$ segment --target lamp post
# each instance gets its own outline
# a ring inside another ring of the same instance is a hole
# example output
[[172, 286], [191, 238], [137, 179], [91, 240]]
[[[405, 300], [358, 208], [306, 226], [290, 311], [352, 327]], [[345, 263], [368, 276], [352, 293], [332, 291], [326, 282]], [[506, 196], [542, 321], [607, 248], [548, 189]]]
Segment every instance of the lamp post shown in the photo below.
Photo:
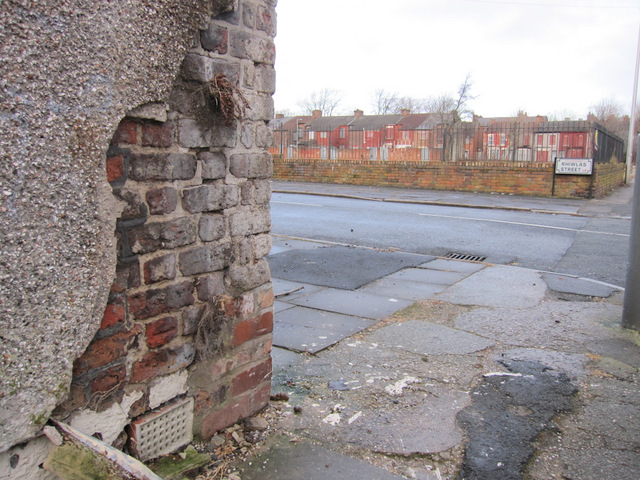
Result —
[[[634, 191], [628, 266], [625, 290], [622, 319], [622, 327], [640, 330], [640, 297], [637, 292], [640, 292], [640, 217], [640, 189], [636, 178]], [[630, 126], [627, 150], [627, 183], [630, 183], [631, 161], [631, 155], [633, 148], [633, 130], [635, 127], [635, 118], [637, 95], [638, 77], [638, 73], [640, 66], [640, 30], [639, 28], [638, 42], [634, 78], [634, 89], [632, 97], [632, 115], [630, 121]]]

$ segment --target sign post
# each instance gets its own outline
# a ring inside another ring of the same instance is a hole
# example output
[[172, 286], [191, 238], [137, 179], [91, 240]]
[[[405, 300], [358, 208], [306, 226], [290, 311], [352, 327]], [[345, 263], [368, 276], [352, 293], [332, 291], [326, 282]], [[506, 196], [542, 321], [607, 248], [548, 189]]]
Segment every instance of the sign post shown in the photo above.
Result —
[[552, 196], [555, 196], [555, 191], [556, 175], [591, 175], [590, 197], [592, 196], [593, 180], [593, 158], [580, 159], [558, 158], [556, 157], [554, 161], [554, 169], [552, 183]]

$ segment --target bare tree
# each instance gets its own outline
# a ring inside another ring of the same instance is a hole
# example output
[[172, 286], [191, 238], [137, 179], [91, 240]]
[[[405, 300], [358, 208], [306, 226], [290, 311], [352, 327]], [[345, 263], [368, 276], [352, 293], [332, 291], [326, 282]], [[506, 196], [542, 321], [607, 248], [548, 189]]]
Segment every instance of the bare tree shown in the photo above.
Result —
[[452, 159], [454, 146], [452, 141], [454, 128], [465, 119], [473, 116], [473, 112], [469, 107], [469, 102], [475, 98], [471, 93], [472, 84], [470, 74], [466, 75], [464, 82], [458, 87], [457, 96], [447, 95], [442, 95], [431, 98], [427, 100], [426, 105], [429, 112], [438, 114], [443, 134], [443, 160]]
[[622, 106], [613, 99], [604, 99], [594, 105], [590, 107], [590, 112], [601, 122], [605, 122], [614, 118], [621, 117], [623, 110]]
[[394, 112], [396, 108], [398, 101], [398, 97], [397, 93], [393, 92], [388, 92], [384, 89], [376, 89], [373, 95], [372, 102], [371, 104], [376, 115], [381, 115], [390, 114]]
[[341, 103], [343, 96], [343, 92], [333, 89], [326, 88], [318, 91], [313, 91], [309, 97], [299, 102], [298, 104], [307, 114], [311, 114], [315, 110], [321, 110], [323, 115], [328, 116], [333, 115]]

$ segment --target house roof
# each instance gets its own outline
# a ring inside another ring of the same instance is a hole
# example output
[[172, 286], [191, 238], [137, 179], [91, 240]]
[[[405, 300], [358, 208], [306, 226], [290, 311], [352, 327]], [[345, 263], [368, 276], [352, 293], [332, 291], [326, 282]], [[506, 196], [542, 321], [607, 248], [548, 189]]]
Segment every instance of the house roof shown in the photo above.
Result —
[[310, 119], [306, 123], [307, 129], [313, 131], [329, 131], [344, 125], [349, 125], [351, 121], [357, 117], [353, 116], [331, 116], [329, 117], [319, 117], [315, 118], [311, 117], [306, 117]]
[[378, 130], [386, 126], [393, 125], [397, 125], [402, 118], [402, 115], [367, 115], [355, 119], [348, 125], [354, 130]]
[[287, 117], [277, 118], [270, 120], [269, 125], [273, 130], [295, 130], [297, 124], [306, 124], [314, 117], [308, 116], [293, 116], [291, 117]]

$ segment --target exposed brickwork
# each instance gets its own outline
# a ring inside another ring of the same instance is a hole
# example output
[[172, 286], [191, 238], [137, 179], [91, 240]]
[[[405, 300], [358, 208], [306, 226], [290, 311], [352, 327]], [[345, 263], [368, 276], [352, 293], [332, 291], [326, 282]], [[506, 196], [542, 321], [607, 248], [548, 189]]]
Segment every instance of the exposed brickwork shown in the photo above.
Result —
[[[262, 408], [268, 400], [271, 366], [270, 354], [273, 324], [273, 294], [266, 256], [271, 248], [269, 207], [272, 158], [265, 150], [270, 141], [267, 123], [273, 115], [272, 93], [275, 89], [274, 56], [275, 12], [272, 0], [244, 0], [237, 11], [221, 14], [199, 32], [166, 103], [159, 102], [135, 110], [135, 114], [122, 120], [113, 137], [106, 159], [107, 177], [122, 208], [115, 234], [118, 241], [118, 266], [99, 332], [84, 354], [74, 362], [73, 395], [57, 410], [66, 417], [81, 407], [104, 410], [127, 393], [141, 396], [128, 413], [132, 417], [148, 411], [151, 387], [186, 369], [189, 373], [189, 393], [196, 401], [196, 433], [205, 437]], [[205, 96], [207, 82], [220, 72], [241, 89], [250, 103], [246, 118], [226, 126], [213, 101]]]
[[[336, 160], [284, 159], [280, 156], [274, 156], [274, 178], [280, 180], [333, 183], [413, 188], [542, 196], [551, 196], [553, 187], [553, 163], [472, 161], [450, 162], [412, 162], [356, 160]], [[595, 164], [593, 196], [602, 196], [621, 184], [624, 177], [624, 164]], [[555, 182], [555, 196], [587, 198], [591, 193], [591, 176], [557, 175]]]

